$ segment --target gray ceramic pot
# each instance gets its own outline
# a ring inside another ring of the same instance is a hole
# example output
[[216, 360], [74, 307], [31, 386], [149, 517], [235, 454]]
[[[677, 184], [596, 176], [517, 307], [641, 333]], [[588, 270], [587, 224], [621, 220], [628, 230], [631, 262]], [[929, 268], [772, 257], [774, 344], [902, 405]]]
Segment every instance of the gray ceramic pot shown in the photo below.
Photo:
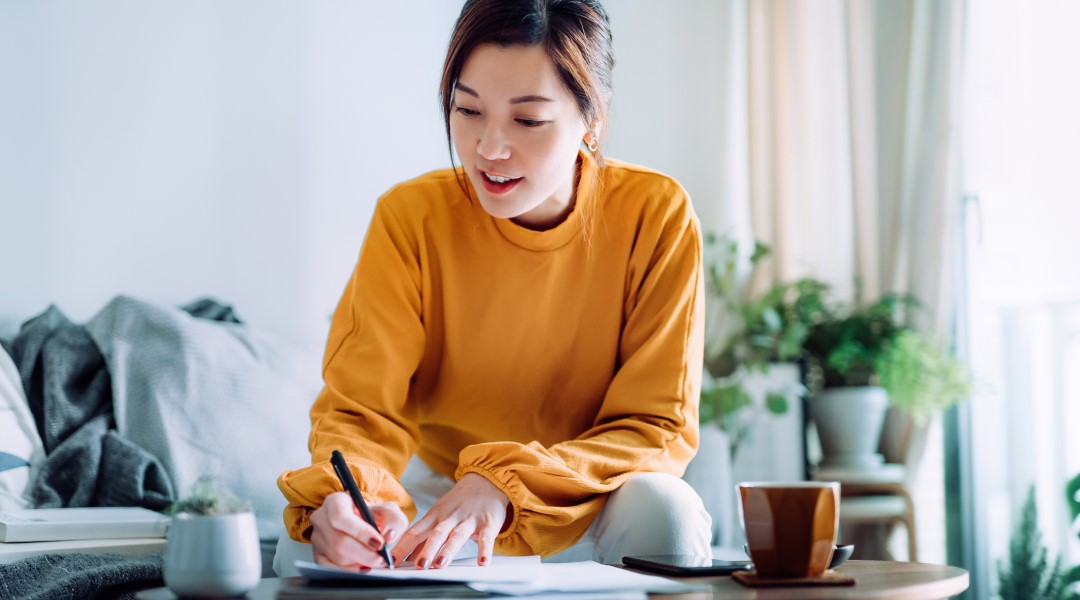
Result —
[[206, 516], [181, 513], [174, 516], [168, 530], [164, 555], [164, 579], [167, 587], [181, 597], [224, 597], [241, 595], [256, 587], [261, 576], [261, 558], [255, 518], [251, 512]]

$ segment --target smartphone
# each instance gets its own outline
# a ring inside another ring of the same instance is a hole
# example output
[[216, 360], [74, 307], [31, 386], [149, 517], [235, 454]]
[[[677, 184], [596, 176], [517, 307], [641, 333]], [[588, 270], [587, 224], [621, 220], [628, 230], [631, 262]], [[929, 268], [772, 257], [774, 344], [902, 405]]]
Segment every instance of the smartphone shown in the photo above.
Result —
[[621, 559], [624, 565], [638, 569], [669, 575], [696, 576], [713, 575], [725, 575], [740, 571], [753, 569], [753, 564], [750, 560], [740, 561], [720, 560], [709, 557], [690, 555], [644, 555], [642, 556], [625, 556]]

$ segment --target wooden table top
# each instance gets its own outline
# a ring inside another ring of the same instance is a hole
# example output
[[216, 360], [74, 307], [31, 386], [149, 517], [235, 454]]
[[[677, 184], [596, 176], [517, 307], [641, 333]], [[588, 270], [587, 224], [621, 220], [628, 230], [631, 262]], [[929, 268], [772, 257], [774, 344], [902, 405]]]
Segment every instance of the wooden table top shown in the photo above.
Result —
[[[837, 572], [853, 577], [857, 583], [852, 586], [747, 588], [726, 576], [683, 578], [679, 580], [710, 584], [716, 589], [712, 592], [653, 596], [658, 599], [672, 600], [741, 599], [767, 600], [792, 599], [824, 599], [937, 600], [951, 597], [966, 590], [969, 584], [968, 572], [955, 567], [918, 563], [851, 560], [837, 568]], [[274, 600], [281, 587], [282, 580], [274, 578], [262, 579], [257, 588], [245, 597], [251, 600]], [[171, 600], [176, 597], [166, 587], [139, 592], [136, 597], [143, 600]], [[334, 597], [346, 597], [339, 591]]]
[[669, 600], [693, 598], [699, 600], [706, 598], [773, 600], [797, 598], [804, 599], [833, 599], [932, 600], [948, 598], [966, 590], [969, 585], [969, 574], [963, 569], [942, 565], [889, 561], [849, 560], [835, 570], [854, 578], [857, 584], [851, 586], [747, 588], [729, 577], [706, 577], [686, 579], [690, 581], [708, 583], [717, 589], [711, 594], [692, 594], [663, 596]]

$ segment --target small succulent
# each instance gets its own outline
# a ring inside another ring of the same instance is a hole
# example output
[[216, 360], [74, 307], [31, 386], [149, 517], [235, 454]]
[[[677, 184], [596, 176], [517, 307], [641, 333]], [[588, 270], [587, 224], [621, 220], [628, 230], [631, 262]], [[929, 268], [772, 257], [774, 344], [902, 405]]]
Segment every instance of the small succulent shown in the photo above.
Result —
[[251, 503], [240, 499], [233, 494], [222, 484], [212, 477], [202, 477], [193, 484], [191, 495], [185, 499], [175, 502], [166, 510], [166, 514], [173, 515], [180, 513], [209, 516], [248, 512], [252, 510]]

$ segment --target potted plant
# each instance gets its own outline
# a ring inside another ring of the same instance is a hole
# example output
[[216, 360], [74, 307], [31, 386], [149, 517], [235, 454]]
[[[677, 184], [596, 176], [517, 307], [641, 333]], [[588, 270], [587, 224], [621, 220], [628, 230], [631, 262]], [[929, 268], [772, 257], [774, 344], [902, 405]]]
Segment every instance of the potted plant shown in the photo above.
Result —
[[167, 512], [172, 518], [167, 534], [164, 556], [164, 579], [167, 586], [180, 597], [221, 597], [242, 595], [254, 588], [261, 577], [262, 565], [256, 522], [250, 503], [241, 501], [210, 478], [201, 478], [194, 484], [191, 496], [172, 505]]
[[883, 461], [877, 450], [887, 409], [890, 405], [904, 410], [922, 422], [935, 411], [966, 397], [972, 387], [968, 368], [934, 338], [915, 329], [911, 324], [915, 312], [921, 308], [919, 300], [911, 294], [890, 294], [871, 304], [853, 309], [836, 306], [825, 308], [822, 319], [810, 328], [803, 345], [807, 362], [807, 384], [811, 391], [809, 407], [818, 432], [823, 454], [822, 466], [846, 469], [871, 469], [879, 467]]
[[1051, 563], [1048, 550], [1042, 542], [1042, 534], [1038, 526], [1038, 514], [1035, 498], [1035, 485], [1030, 485], [1021, 513], [1020, 521], [1014, 528], [1009, 545], [1009, 552], [1007, 562], [998, 560], [998, 595], [1004, 600], [1027, 600], [1035, 598], [1050, 600], [1064, 600], [1073, 596], [1068, 592], [1068, 583], [1063, 572], [1061, 554]]

